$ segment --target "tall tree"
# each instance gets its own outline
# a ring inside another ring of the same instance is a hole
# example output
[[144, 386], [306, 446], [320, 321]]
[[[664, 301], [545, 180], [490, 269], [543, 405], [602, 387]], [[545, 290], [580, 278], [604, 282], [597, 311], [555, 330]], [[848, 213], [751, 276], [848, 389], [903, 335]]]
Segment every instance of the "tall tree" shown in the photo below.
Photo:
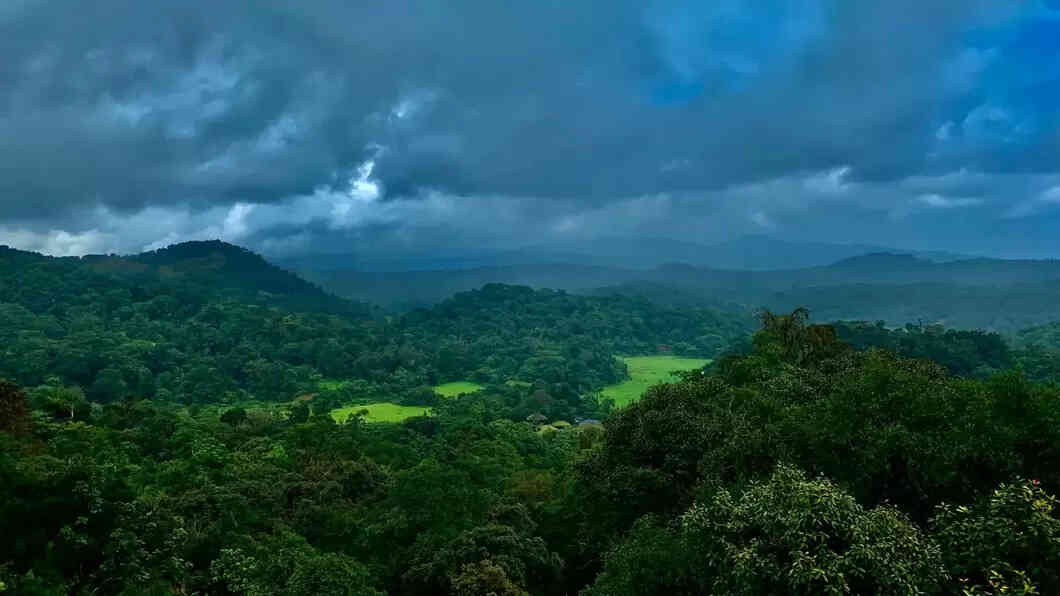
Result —
[[18, 385], [7, 380], [0, 380], [0, 431], [7, 432], [17, 435], [22, 435], [28, 433], [31, 427], [31, 420], [25, 394]]

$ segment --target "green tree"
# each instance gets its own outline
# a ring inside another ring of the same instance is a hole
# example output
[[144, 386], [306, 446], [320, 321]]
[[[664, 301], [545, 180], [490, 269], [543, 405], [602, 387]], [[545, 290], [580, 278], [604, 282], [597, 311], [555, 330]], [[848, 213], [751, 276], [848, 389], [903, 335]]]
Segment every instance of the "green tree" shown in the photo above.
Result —
[[938, 547], [894, 508], [863, 509], [852, 497], [827, 480], [806, 478], [799, 470], [782, 465], [768, 480], [752, 483], [738, 494], [720, 490], [709, 502], [693, 505], [674, 525], [662, 527], [649, 521], [637, 526], [630, 538], [607, 556], [603, 572], [586, 594], [590, 596], [659, 593], [686, 594], [919, 594], [935, 591], [946, 577]]
[[211, 566], [212, 576], [233, 593], [252, 596], [382, 596], [383, 592], [376, 590], [372, 575], [362, 564], [342, 554], [322, 552], [315, 549], [298, 536], [290, 533], [283, 533], [276, 536], [265, 536], [259, 541], [250, 541], [245, 546], [224, 548]]
[[31, 427], [31, 421], [25, 393], [15, 383], [0, 378], [0, 432], [6, 432], [18, 435], [22, 435], [28, 433]]
[[[489, 583], [502, 578], [501, 585], [520, 590], [528, 589], [532, 578], [535, 591], [544, 590], [557, 580], [562, 564], [558, 556], [550, 551], [543, 539], [532, 535], [535, 525], [524, 507], [518, 505], [511, 507], [500, 507], [491, 512], [491, 522], [465, 531], [453, 540], [413, 560], [409, 570], [403, 576], [404, 583], [420, 593], [459, 593], [469, 585], [481, 582]], [[504, 573], [498, 576], [496, 568]]]
[[233, 427], [238, 426], [246, 422], [248, 417], [245, 409], [241, 407], [238, 407], [229, 409], [222, 413], [220, 420], [225, 423]]
[[963, 583], [983, 589], [998, 583], [1015, 583], [1015, 588], [1026, 582], [1043, 594], [1060, 593], [1060, 518], [1056, 517], [1057, 499], [1044, 491], [1036, 480], [1003, 485], [971, 506], [941, 505], [932, 523], [943, 550], [943, 557], [949, 572]]
[[304, 402], [299, 402], [291, 407], [288, 420], [294, 424], [300, 424], [308, 421], [310, 413], [310, 408]]

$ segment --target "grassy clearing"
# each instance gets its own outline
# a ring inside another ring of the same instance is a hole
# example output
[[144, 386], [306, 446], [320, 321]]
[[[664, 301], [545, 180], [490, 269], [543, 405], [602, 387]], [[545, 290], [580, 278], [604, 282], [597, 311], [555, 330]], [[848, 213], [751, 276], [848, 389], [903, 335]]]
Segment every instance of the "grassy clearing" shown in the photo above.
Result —
[[429, 408], [421, 406], [405, 406], [388, 402], [377, 402], [368, 404], [352, 405], [332, 410], [330, 414], [339, 424], [344, 423], [348, 417], [362, 410], [367, 410], [368, 414], [364, 418], [366, 422], [372, 423], [381, 422], [400, 422], [411, 417], [429, 414]]
[[433, 390], [444, 397], [454, 397], [466, 393], [473, 393], [483, 389], [483, 386], [472, 382], [462, 381], [457, 381], [434, 386]]
[[605, 387], [602, 391], [604, 396], [614, 399], [616, 407], [623, 407], [639, 399], [645, 390], [658, 383], [675, 380], [672, 372], [699, 368], [709, 363], [708, 359], [687, 358], [672, 356], [636, 356], [622, 358], [629, 368], [631, 379], [618, 384]]

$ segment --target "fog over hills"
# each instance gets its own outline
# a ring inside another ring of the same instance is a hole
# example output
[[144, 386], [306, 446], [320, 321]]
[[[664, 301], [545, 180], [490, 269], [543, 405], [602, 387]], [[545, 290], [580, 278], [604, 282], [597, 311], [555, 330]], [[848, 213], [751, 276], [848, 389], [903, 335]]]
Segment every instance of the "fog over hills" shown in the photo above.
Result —
[[865, 254], [887, 252], [913, 255], [930, 261], [941, 262], [971, 258], [967, 255], [937, 251], [917, 251], [865, 244], [844, 244], [821, 242], [797, 242], [764, 235], [746, 235], [735, 239], [718, 243], [699, 243], [661, 237], [627, 237], [611, 236], [563, 239], [509, 250], [438, 251], [430, 253], [391, 254], [386, 256], [370, 253], [343, 252], [302, 255], [277, 259], [277, 262], [294, 269], [313, 272], [343, 270], [386, 272], [446, 270], [521, 265], [570, 264], [639, 269], [649, 269], [669, 263], [680, 263], [719, 269], [756, 270], [796, 269], [827, 265], [840, 260]]
[[[766, 259], [755, 261], [757, 254], [784, 255], [774, 241], [764, 254], [736, 249], [754, 242], [753, 238], [705, 249], [687, 260], [725, 262], [722, 257], [762, 265], [755, 270], [674, 262], [638, 267], [568, 261], [397, 271], [360, 271], [333, 263], [327, 268], [299, 270], [305, 277], [342, 296], [400, 310], [433, 304], [461, 291], [476, 289], [487, 283], [504, 283], [565, 290], [579, 293], [636, 295], [670, 305], [703, 306], [746, 311], [764, 307], [783, 311], [806, 305], [819, 320], [850, 319], [882, 320], [894, 325], [912, 322], [939, 322], [952, 326], [1010, 330], [1060, 319], [1060, 261], [962, 258], [958, 255], [873, 252], [877, 247], [790, 244], [788, 264], [841, 255], [835, 262], [786, 269], [765, 267]], [[691, 250], [701, 247], [679, 243], [656, 243]]]
[[[293, 275], [288, 262], [273, 264], [247, 249], [218, 241], [184, 243], [135, 255], [90, 255], [78, 258], [47, 258], [36, 253], [4, 249], [10, 267], [42, 266], [60, 267], [72, 274], [100, 276], [124, 283], [165, 284], [174, 281], [199, 288], [201, 292], [267, 304], [365, 314], [369, 312], [364, 303], [397, 312], [435, 304], [459, 293], [494, 283], [563, 290], [577, 294], [634, 296], [667, 306], [706, 307], [747, 314], [761, 308], [783, 311], [805, 305], [817, 320], [881, 320], [890, 325], [921, 322], [940, 323], [953, 327], [1010, 331], [1060, 320], [1060, 260], [1011, 260], [933, 255], [936, 260], [916, 255], [891, 252], [874, 252], [850, 256], [826, 265], [788, 269], [738, 270], [673, 262], [649, 267], [620, 267], [597, 264], [561, 262], [400, 271], [359, 271], [343, 267], [339, 259], [317, 270], [302, 269]], [[850, 247], [818, 245], [811, 250], [836, 251]], [[694, 248], [680, 243], [659, 243], [655, 246]]]

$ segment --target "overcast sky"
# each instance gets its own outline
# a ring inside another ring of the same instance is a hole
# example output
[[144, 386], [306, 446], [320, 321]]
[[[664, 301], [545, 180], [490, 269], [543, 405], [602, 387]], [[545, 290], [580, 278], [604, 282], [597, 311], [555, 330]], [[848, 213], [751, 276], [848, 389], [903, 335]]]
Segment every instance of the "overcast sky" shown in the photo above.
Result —
[[712, 243], [751, 233], [787, 238], [993, 254], [1060, 257], [1060, 0], [698, 1], [298, 0], [0, 0], [0, 244], [58, 254], [138, 251], [188, 239], [220, 238], [277, 256], [316, 252], [449, 253], [599, 236], [661, 236]]

